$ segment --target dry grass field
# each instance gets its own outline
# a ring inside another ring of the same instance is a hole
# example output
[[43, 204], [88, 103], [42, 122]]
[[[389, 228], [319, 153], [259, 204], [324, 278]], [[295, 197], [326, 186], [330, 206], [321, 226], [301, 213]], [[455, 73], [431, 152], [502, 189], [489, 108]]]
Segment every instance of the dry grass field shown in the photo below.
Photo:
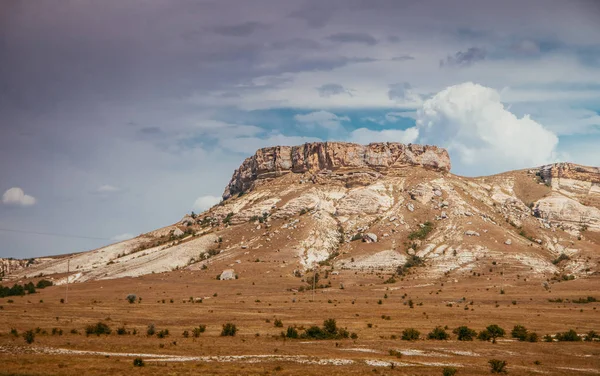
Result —
[[[558, 298], [573, 300], [592, 296], [600, 299], [600, 278], [596, 277], [553, 283], [547, 291], [539, 279], [524, 281], [523, 276], [494, 273], [475, 277], [441, 279], [434, 282], [409, 276], [392, 284], [382, 283], [388, 276], [341, 270], [339, 275], [330, 275], [331, 288], [315, 290], [315, 302], [311, 291], [295, 292], [301, 280], [285, 274], [268, 273], [259, 263], [238, 280], [220, 281], [215, 279], [216, 270], [177, 271], [140, 277], [71, 284], [67, 303], [59, 302], [65, 295], [65, 286], [49, 287], [32, 295], [0, 299], [0, 375], [110, 375], [119, 374], [178, 375], [182, 374], [315, 375], [442, 375], [444, 367], [454, 367], [459, 375], [490, 374], [489, 359], [505, 360], [510, 375], [548, 374], [553, 375], [600, 374], [600, 342], [543, 342], [542, 336], [572, 329], [583, 335], [591, 330], [600, 331], [600, 303], [548, 302]], [[327, 318], [334, 318], [339, 326], [357, 334], [359, 338], [331, 340], [285, 339], [279, 335], [290, 326], [305, 328], [321, 324]], [[459, 342], [451, 331], [462, 324], [479, 331], [491, 324], [497, 324], [507, 331], [495, 344], [477, 340]], [[517, 323], [540, 335], [539, 343], [520, 342], [509, 335]], [[108, 325], [112, 331], [110, 335], [85, 335], [85, 327], [100, 321]], [[436, 326], [448, 326], [449, 340], [429, 340], [426, 335]], [[420, 331], [420, 339], [415, 341], [401, 340], [402, 332], [409, 327]], [[234, 337], [221, 337], [222, 324], [234, 323], [239, 330]], [[157, 331], [168, 329], [170, 334], [162, 338], [146, 335], [148, 324], [154, 324]], [[22, 335], [25, 330], [39, 330], [32, 344], [27, 344]], [[125, 298], [132, 292], [143, 299], [130, 305]], [[207, 330], [194, 339], [192, 329], [205, 324]], [[144, 367], [133, 367], [133, 358], [143, 358]], [[117, 335], [118, 327], [123, 327], [131, 334]], [[276, 318], [282, 321], [282, 328], [274, 325]], [[190, 298], [203, 298], [201, 302], [190, 302]], [[186, 329], [191, 334], [187, 339], [182, 335]], [[20, 336], [10, 334], [12, 327]], [[62, 336], [52, 331], [62, 329]]]

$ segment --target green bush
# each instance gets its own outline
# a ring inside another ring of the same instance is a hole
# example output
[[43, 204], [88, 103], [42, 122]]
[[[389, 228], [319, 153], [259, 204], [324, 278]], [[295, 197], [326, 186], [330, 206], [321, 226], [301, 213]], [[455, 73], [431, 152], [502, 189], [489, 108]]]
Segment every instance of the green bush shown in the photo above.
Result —
[[237, 328], [235, 324], [229, 323], [225, 323], [227, 324], [223, 324], [222, 333], [221, 331], [221, 336], [235, 336], [237, 332]]
[[445, 376], [452, 376], [456, 375], [457, 371], [457, 369], [453, 367], [444, 367], [442, 371], [442, 375]]
[[487, 362], [490, 364], [491, 369], [491, 373], [507, 373], [506, 367], [508, 362], [501, 360], [496, 359], [492, 359]]
[[449, 338], [449, 334], [440, 326], [439, 326], [435, 328], [428, 334], [428, 339], [433, 340], [448, 340]]
[[43, 289], [50, 286], [53, 286], [53, 282], [48, 280], [43, 279], [39, 281], [38, 281], [36, 285], [36, 288], [41, 289]]
[[138, 299], [137, 298], [135, 294], [129, 294], [128, 296], [127, 294], [126, 300], [131, 304], [136, 303], [134, 302]]
[[107, 324], [100, 322], [97, 323], [86, 326], [85, 331], [87, 336], [92, 335], [90, 334], [95, 334], [99, 336], [103, 334], [108, 335], [112, 332], [110, 328]]
[[163, 338], [167, 337], [169, 335], [169, 331], [168, 329], [164, 329], [157, 332], [157, 337], [162, 339]]
[[525, 341], [530, 342], [537, 342], [539, 341], [539, 337], [537, 333], [533, 332], [529, 332], [526, 337], [525, 340]]
[[298, 332], [294, 327], [290, 326], [287, 328], [287, 332], [285, 333], [285, 337], [288, 338], [295, 339], [299, 337], [299, 333]]
[[493, 325], [488, 326], [485, 330], [481, 331], [478, 336], [478, 339], [486, 341], [491, 339], [492, 343], [496, 343], [496, 339], [505, 335], [505, 330], [497, 325], [495, 324], [491, 324]]
[[555, 337], [558, 341], [576, 342], [581, 341], [582, 341], [581, 337], [578, 336], [577, 332], [572, 329], [569, 330], [569, 331], [561, 333], [557, 333]]
[[144, 359], [139, 358], [135, 358], [133, 361], [133, 365], [136, 367], [143, 367], [145, 364], [143, 360]]
[[593, 341], [596, 339], [600, 339], [600, 335], [594, 331], [592, 330], [587, 333], [584, 339], [586, 341]]
[[401, 339], [403, 340], [412, 341], [418, 340], [420, 336], [420, 332], [417, 330], [413, 328], [406, 328], [402, 333]]
[[24, 331], [23, 336], [24, 340], [29, 344], [33, 343], [35, 339], [35, 334], [33, 330], [29, 330], [25, 332]]
[[421, 239], [425, 239], [429, 233], [433, 230], [433, 224], [427, 220], [420, 229], [410, 233], [408, 237], [411, 240]]
[[457, 335], [459, 341], [472, 341], [473, 339], [477, 334], [475, 330], [471, 329], [466, 326], [461, 326], [453, 330], [453, 333]]
[[301, 338], [307, 338], [320, 340], [333, 339], [342, 339], [347, 338], [351, 335], [346, 329], [338, 328], [337, 325], [336, 320], [331, 318], [324, 321], [323, 328], [316, 326], [312, 326], [305, 330], [305, 333], [301, 334]]
[[152, 323], [147, 326], [147, 335], [149, 336], [153, 336], [156, 332], [155, 325]]
[[194, 338], [198, 338], [199, 337], [201, 333], [205, 332], [206, 328], [206, 325], [199, 325], [199, 327], [195, 328], [192, 329], [192, 334]]
[[511, 337], [514, 338], [518, 339], [520, 341], [525, 341], [527, 337], [528, 333], [528, 331], [524, 326], [520, 325], [515, 325], [512, 331], [511, 332]]

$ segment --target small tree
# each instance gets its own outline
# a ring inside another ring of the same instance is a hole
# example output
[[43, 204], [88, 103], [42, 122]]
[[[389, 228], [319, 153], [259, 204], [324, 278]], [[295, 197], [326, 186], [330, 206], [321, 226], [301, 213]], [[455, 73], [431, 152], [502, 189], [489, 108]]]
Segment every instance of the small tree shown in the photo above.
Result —
[[449, 339], [449, 334], [441, 327], [439, 326], [435, 328], [428, 334], [428, 338], [432, 340], [445, 340]]
[[493, 324], [489, 326], [479, 334], [483, 337], [489, 336], [488, 337], [487, 339], [481, 338], [478, 339], [487, 340], [491, 339], [492, 343], [496, 343], [496, 339], [505, 335], [505, 330], [495, 324]]
[[475, 330], [471, 329], [466, 326], [461, 326], [453, 330], [453, 333], [457, 335], [459, 341], [472, 341], [473, 339], [477, 334]]
[[456, 375], [457, 371], [457, 369], [453, 367], [444, 367], [442, 371], [442, 375], [445, 376], [452, 376]]
[[143, 367], [145, 364], [142, 358], [135, 358], [133, 361], [133, 365], [136, 367]]
[[325, 331], [331, 334], [335, 334], [337, 331], [337, 327], [336, 320], [332, 318], [325, 320], [323, 324], [323, 327]]
[[131, 304], [135, 303], [135, 302], [137, 298], [135, 294], [129, 294], [128, 296], [127, 294], [126, 300]]
[[508, 362], [501, 360], [496, 359], [492, 359], [487, 362], [490, 364], [491, 369], [491, 373], [507, 373], [506, 367]]
[[581, 337], [578, 336], [577, 332], [572, 329], [569, 330], [569, 331], [561, 333], [557, 333], [555, 337], [559, 341], [566, 341], [573, 342], [582, 341]]
[[417, 330], [413, 328], [407, 328], [402, 332], [402, 336], [401, 338], [402, 340], [413, 341], [418, 340], [420, 336], [420, 332]]
[[222, 333], [221, 331], [221, 336], [235, 336], [237, 332], [237, 328], [235, 324], [229, 323], [225, 323], [227, 324], [223, 324]]
[[29, 330], [25, 332], [24, 331], [23, 336], [24, 340], [29, 344], [33, 343], [35, 339], [35, 334], [33, 330]]
[[147, 335], [149, 336], [153, 336], [156, 332], [155, 325], [152, 323], [148, 325], [147, 330]]
[[285, 337], [289, 338], [294, 339], [298, 338], [299, 335], [297, 330], [294, 327], [290, 326], [289, 326], [285, 335]]
[[528, 331], [524, 326], [520, 325], [515, 325], [512, 331], [511, 332], [511, 336], [512, 338], [516, 338], [520, 341], [525, 341], [527, 337], [528, 333]]

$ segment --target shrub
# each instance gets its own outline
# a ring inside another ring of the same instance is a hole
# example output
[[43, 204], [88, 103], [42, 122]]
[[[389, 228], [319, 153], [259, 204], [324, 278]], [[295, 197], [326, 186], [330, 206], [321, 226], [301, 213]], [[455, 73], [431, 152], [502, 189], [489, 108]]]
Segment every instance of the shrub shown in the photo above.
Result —
[[17, 337], [19, 336], [18, 332], [16, 328], [11, 328], [10, 333], [12, 336]]
[[561, 253], [559, 257], [553, 260], [552, 263], [556, 265], [557, 264], [558, 264], [562, 261], [566, 260], [570, 260], [570, 257], [563, 253]]
[[184, 338], [188, 338], [189, 336], [189, 332], [188, 330], [184, 330], [182, 334]]
[[39, 283], [36, 284], [36, 288], [40, 289], [44, 289], [45, 288], [53, 285], [53, 282], [48, 280], [43, 279], [37, 282]]
[[320, 340], [331, 339], [342, 339], [347, 338], [351, 335], [346, 329], [338, 328], [337, 324], [335, 319], [330, 318], [324, 321], [323, 328], [316, 326], [312, 326], [305, 330], [305, 333], [301, 334], [301, 338], [308, 338]]
[[323, 327], [325, 331], [331, 334], [335, 334], [337, 331], [337, 327], [336, 320], [331, 318], [324, 321]]
[[192, 330], [192, 334], [194, 338], [198, 338], [199, 337], [201, 333], [205, 332], [206, 328], [206, 325], [199, 325], [199, 327], [195, 328]]
[[600, 335], [595, 332], [595, 331], [592, 330], [587, 333], [584, 339], [586, 341], [592, 341], [596, 339], [600, 339]]
[[143, 360], [144, 359], [139, 358], [135, 358], [133, 361], [133, 365], [136, 367], [143, 367], [145, 364]]
[[156, 332], [155, 325], [151, 323], [147, 327], [147, 335], [149, 336], [153, 336]]
[[471, 329], [466, 326], [461, 326], [453, 330], [453, 333], [457, 335], [459, 341], [472, 341], [473, 339], [477, 334], [475, 330]]
[[529, 332], [531, 333], [528, 333], [525, 339], [525, 341], [530, 342], [537, 342], [539, 341], [539, 337], [537, 333], [533, 332]]
[[289, 326], [287, 329], [287, 333], [286, 331], [285, 336], [287, 338], [297, 339], [299, 335], [297, 330], [293, 327]]
[[492, 359], [487, 362], [490, 364], [491, 369], [491, 373], [507, 373], [506, 367], [508, 362], [501, 360], [496, 359]]
[[235, 336], [235, 335], [237, 332], [237, 326], [236, 328], [235, 324], [229, 323], [225, 323], [227, 324], [223, 324], [222, 333], [221, 331], [221, 336]]
[[428, 339], [435, 340], [445, 340], [449, 339], [449, 334], [441, 327], [439, 326], [435, 328], [428, 334]]
[[24, 340], [29, 344], [33, 343], [35, 339], [35, 334], [33, 330], [29, 330], [25, 332], [24, 331], [23, 336]]
[[577, 332], [572, 329], [569, 330], [569, 331], [561, 333], [557, 333], [555, 337], [559, 341], [575, 342], [583, 340], [578, 336]]
[[95, 324], [87, 325], [85, 331], [87, 336], [92, 335], [90, 334], [95, 334], [99, 336], [103, 334], [108, 335], [112, 332], [110, 328], [107, 324], [100, 322], [99, 322]]
[[52, 332], [51, 330], [52, 335], [57, 335], [62, 336], [63, 334], [63, 330], [58, 328], [52, 328]]
[[117, 335], [126, 335], [127, 333], [127, 331], [124, 326], [120, 327], [116, 330]]
[[551, 335], [547, 334], [543, 337], [543, 341], [546, 342], [553, 342], [553, 337]]
[[274, 326], [277, 327], [283, 327], [283, 325], [282, 320], [278, 319], [275, 319], [274, 322]]
[[391, 356], [395, 356], [396, 358], [400, 358], [402, 357], [402, 353], [400, 351], [392, 349], [389, 350], [389, 355]]
[[452, 376], [456, 375], [457, 371], [457, 369], [453, 367], [444, 367], [442, 371], [442, 375], [445, 376]]
[[487, 340], [491, 339], [492, 343], [496, 343], [496, 339], [505, 335], [505, 331], [502, 328], [495, 324], [488, 326], [485, 330], [481, 331], [477, 339], [484, 340], [488, 341]]
[[126, 300], [131, 304], [136, 303], [134, 302], [138, 299], [137, 298], [135, 294], [129, 294], [128, 296], [127, 294]]
[[528, 331], [524, 326], [520, 325], [515, 325], [512, 331], [511, 332], [511, 336], [512, 338], [516, 338], [520, 341], [525, 341], [527, 337], [528, 333]]
[[357, 333], [353, 332], [352, 332], [350, 336], [350, 338], [354, 340], [358, 339], [358, 337]]
[[408, 237], [410, 240], [421, 239], [425, 239], [429, 233], [433, 230], [433, 224], [427, 220], [420, 229], [410, 233]]
[[169, 331], [168, 329], [164, 329], [157, 332], [157, 337], [160, 338], [164, 338], [169, 335]]
[[418, 340], [420, 336], [420, 332], [417, 330], [413, 328], [406, 328], [402, 333], [401, 339], [403, 340], [412, 341]]

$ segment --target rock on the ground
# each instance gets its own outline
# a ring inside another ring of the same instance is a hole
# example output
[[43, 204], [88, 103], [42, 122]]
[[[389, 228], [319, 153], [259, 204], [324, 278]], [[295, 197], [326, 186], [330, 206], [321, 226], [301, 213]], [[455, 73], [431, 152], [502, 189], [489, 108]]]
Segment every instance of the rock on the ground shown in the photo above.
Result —
[[222, 280], [231, 280], [235, 279], [235, 273], [234, 269], [225, 269], [221, 274], [219, 279]]
[[363, 236], [363, 240], [368, 243], [372, 243], [377, 242], [378, 239], [376, 234], [370, 233], [365, 233]]

